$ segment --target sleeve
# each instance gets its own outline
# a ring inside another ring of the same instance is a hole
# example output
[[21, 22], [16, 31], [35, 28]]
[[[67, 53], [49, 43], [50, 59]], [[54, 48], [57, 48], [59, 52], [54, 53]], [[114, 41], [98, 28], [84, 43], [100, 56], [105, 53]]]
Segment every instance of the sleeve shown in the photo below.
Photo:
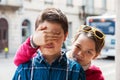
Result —
[[97, 80], [105, 80], [104, 77], [100, 68], [94, 65], [93, 65], [86, 71], [86, 75], [87, 79], [92, 80], [90, 79]]
[[19, 72], [20, 71], [22, 70], [22, 66], [20, 66], [22, 65], [18, 66], [16, 70], [12, 79], [13, 80], [21, 80], [21, 76]]
[[105, 80], [103, 75], [101, 71], [97, 72], [93, 75], [97, 77], [94, 77], [98, 80]]
[[20, 74], [16, 71], [12, 79], [13, 80], [21, 80], [21, 78]]
[[17, 66], [28, 61], [33, 57], [34, 53], [36, 53], [36, 52], [38, 48], [34, 48], [31, 46], [30, 37], [24, 42], [24, 43], [20, 45], [20, 46], [16, 52], [15, 56], [14, 57], [14, 64]]

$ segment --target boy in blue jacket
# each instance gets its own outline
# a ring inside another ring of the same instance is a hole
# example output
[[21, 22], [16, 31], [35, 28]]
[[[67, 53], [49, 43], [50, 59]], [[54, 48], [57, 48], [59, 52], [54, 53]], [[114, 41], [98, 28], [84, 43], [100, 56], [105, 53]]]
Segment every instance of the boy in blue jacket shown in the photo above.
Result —
[[[19, 61], [21, 60], [28, 59], [28, 61], [25, 63], [18, 65], [18, 67], [13, 78], [13, 80], [85, 80], [85, 74], [82, 67], [76, 62], [72, 60], [67, 59], [65, 52], [61, 51], [61, 48], [63, 43], [66, 39], [68, 32], [68, 22], [66, 16], [58, 9], [52, 8], [48, 8], [44, 10], [43, 10], [36, 20], [36, 28], [35, 33], [24, 42], [17, 51], [17, 54], [15, 55], [15, 59]], [[33, 58], [31, 59], [33, 60], [29, 60], [32, 56], [35, 52], [37, 52], [37, 56]], [[32, 48], [34, 47], [35, 49], [33, 50]], [[20, 59], [21, 58], [23, 59]]]

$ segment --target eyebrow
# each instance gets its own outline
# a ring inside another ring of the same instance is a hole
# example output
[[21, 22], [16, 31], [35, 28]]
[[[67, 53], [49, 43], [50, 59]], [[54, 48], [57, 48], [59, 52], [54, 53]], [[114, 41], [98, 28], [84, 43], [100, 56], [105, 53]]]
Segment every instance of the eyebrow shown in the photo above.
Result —
[[77, 43], [74, 45], [77, 46], [81, 47], [81, 44]]
[[88, 49], [88, 50], [92, 51], [96, 51], [93, 49]]

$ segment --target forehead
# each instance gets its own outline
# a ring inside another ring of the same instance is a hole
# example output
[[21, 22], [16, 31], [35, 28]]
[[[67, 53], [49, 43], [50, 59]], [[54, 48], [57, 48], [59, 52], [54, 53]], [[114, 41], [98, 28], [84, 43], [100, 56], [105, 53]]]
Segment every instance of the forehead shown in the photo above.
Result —
[[74, 42], [77, 43], [84, 47], [91, 48], [95, 49], [95, 42], [91, 39], [86, 36], [87, 35], [82, 34], [80, 35], [79, 35], [78, 39]]
[[40, 25], [45, 26], [49, 29], [59, 30], [63, 29], [62, 28], [61, 24], [54, 22], [45, 21]]

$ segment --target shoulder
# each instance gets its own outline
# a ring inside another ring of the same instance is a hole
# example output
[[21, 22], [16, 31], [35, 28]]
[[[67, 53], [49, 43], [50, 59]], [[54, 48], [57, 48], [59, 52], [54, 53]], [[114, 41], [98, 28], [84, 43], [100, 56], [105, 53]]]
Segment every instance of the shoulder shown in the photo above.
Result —
[[72, 59], [68, 59], [69, 64], [68, 62], [69, 65], [69, 69], [68, 70], [70, 71], [69, 74], [71, 73], [73, 75], [69, 76], [71, 77], [71, 80], [76, 80], [74, 79], [78, 80], [78, 79], [82, 80], [86, 80], [85, 73], [81, 65], [74, 60]]
[[97, 80], [95, 79], [100, 80], [104, 80], [104, 77], [100, 68], [94, 65], [90, 66], [91, 67], [87, 70], [86, 70], [85, 74], [86, 72], [86, 76], [88, 80], [92, 79]]
[[98, 67], [94, 65], [91, 65], [88, 70], [92, 71], [96, 73], [96, 72], [101, 73], [102, 73], [101, 69]]
[[32, 65], [32, 60], [29, 61], [25, 63], [21, 64], [18, 66], [16, 71], [19, 73], [25, 70], [26, 69], [30, 69], [30, 68]]
[[72, 59], [68, 59], [68, 63], [71, 69], [73, 69], [77, 71], [81, 71], [79, 70], [84, 69], [82, 67], [79, 63]]

